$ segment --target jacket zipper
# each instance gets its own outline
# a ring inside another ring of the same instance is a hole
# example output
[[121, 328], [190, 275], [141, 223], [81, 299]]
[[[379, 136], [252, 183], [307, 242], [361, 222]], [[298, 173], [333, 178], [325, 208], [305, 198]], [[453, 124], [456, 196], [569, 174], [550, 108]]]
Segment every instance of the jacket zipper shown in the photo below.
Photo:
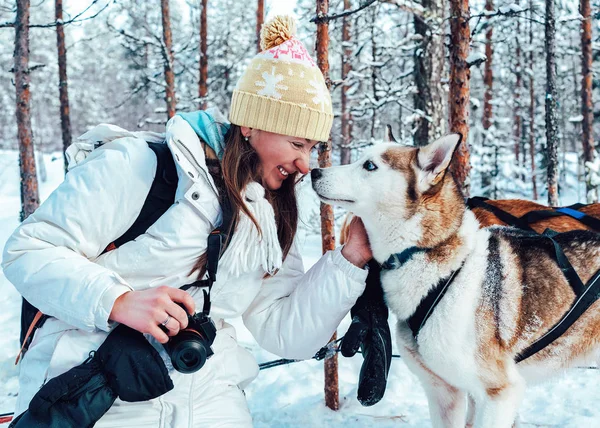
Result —
[[174, 139], [175, 143], [177, 144], [178, 148], [183, 149], [182, 152], [188, 161], [196, 166], [198, 170], [202, 172], [204, 178], [209, 185], [216, 197], [218, 198], [218, 193], [211, 182], [206, 171], [204, 169], [196, 159], [190, 150], [178, 139]]

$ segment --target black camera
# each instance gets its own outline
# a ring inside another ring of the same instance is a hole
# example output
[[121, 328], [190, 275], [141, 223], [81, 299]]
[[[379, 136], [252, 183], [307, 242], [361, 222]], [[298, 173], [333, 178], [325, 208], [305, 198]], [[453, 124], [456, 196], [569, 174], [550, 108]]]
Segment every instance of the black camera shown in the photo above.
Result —
[[171, 360], [173, 367], [178, 371], [182, 373], [193, 373], [201, 369], [204, 365], [207, 359], [213, 355], [211, 347], [214, 341], [216, 334], [216, 326], [210, 317], [203, 312], [192, 315], [188, 315], [188, 326], [170, 339], [164, 346]]

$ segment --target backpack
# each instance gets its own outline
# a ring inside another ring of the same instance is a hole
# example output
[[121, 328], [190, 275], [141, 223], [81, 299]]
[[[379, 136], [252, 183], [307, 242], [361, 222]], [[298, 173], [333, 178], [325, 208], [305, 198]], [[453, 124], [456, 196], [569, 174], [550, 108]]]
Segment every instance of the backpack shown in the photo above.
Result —
[[[107, 247], [103, 252], [107, 252], [135, 239], [142, 234], [162, 216], [174, 202], [178, 182], [178, 178], [175, 164], [168, 146], [164, 143], [147, 142], [148, 146], [152, 149], [157, 158], [156, 174], [140, 213], [132, 225], [126, 232]], [[41, 313], [36, 307], [23, 298], [22, 303], [20, 340], [21, 348], [17, 361], [27, 351], [36, 330], [42, 326], [49, 316]]]

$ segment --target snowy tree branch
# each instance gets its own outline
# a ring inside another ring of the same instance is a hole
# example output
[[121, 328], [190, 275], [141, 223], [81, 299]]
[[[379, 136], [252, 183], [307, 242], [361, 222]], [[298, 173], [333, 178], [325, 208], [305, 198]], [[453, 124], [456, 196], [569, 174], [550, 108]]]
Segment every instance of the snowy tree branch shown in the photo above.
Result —
[[319, 24], [322, 23], [327, 23], [330, 21], [351, 15], [365, 9], [374, 3], [379, 0], [367, 0], [361, 2], [358, 8], [351, 10], [346, 11], [341, 13], [328, 15], [320, 15], [313, 17], [309, 22]]
[[[106, 9], [107, 9], [109, 5], [116, 0], [110, 0], [97, 12], [93, 15], [84, 18], [78, 19], [85, 13], [95, 4], [100, 0], [93, 0], [92, 3], [81, 12], [68, 21], [56, 21], [46, 24], [33, 24], [29, 25], [29, 28], [53, 28], [59, 25], [65, 25], [82, 22], [93, 19], [96, 17]], [[16, 22], [6, 22], [1, 24], [0, 23], [0, 28], [14, 28]]]

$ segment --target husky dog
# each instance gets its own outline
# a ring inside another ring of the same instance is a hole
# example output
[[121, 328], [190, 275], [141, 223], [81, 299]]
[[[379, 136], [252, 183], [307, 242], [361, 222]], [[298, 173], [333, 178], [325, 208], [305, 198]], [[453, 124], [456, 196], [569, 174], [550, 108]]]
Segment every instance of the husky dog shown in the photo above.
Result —
[[[398, 318], [397, 335], [400, 352], [407, 365], [421, 380], [428, 398], [431, 420], [434, 427], [512, 427], [528, 381], [541, 380], [566, 367], [596, 360], [600, 347], [600, 301], [596, 301], [561, 337], [532, 356], [517, 364], [515, 358], [556, 324], [570, 308], [576, 296], [555, 260], [553, 242], [535, 234], [501, 226], [481, 229], [473, 213], [466, 208], [463, 197], [447, 169], [460, 139], [460, 135], [448, 135], [420, 149], [392, 143], [380, 144], [367, 149], [360, 160], [350, 165], [312, 170], [313, 188], [323, 202], [341, 206], [361, 217], [367, 230], [374, 257], [381, 265], [391, 256], [412, 248], [420, 248], [394, 269], [382, 271], [381, 279], [387, 305]], [[600, 235], [585, 231], [572, 231], [555, 237], [584, 284], [600, 269]], [[453, 274], [453, 280], [415, 338], [407, 321], [431, 289]], [[466, 409], [467, 396], [470, 402], [468, 416]]]

